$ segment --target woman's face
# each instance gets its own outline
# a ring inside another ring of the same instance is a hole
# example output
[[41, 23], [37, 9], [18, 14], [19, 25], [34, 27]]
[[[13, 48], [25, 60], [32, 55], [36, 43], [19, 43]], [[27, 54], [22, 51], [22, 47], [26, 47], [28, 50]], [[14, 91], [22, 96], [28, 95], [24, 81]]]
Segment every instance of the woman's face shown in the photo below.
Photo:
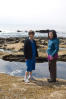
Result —
[[35, 35], [31, 34], [29, 35], [30, 39], [33, 39], [35, 37], [33, 36]]
[[53, 33], [51, 32], [49, 32], [49, 38], [52, 39], [53, 37]]

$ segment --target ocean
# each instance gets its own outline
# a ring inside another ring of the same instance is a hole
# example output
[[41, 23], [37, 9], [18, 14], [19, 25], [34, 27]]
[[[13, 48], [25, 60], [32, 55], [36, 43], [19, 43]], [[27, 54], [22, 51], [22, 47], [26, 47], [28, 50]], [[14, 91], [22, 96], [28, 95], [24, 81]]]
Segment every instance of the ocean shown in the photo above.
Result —
[[[3, 37], [3, 38], [8, 38], [8, 37], [25, 37], [28, 36], [28, 32], [27, 32], [28, 30], [34, 30], [35, 31], [35, 30], [46, 30], [46, 28], [44, 28], [44, 26], [42, 27], [41, 25], [40, 28], [39, 27], [33, 26], [32, 25], [29, 26], [29, 25], [2, 25], [0, 24], [0, 31], [2, 31], [2, 32], [0, 32], [0, 37]], [[61, 30], [61, 29], [55, 29], [57, 32], [58, 37], [65, 37], [66, 38], [66, 32]], [[47, 33], [39, 33], [39, 32], [38, 33], [37, 32], [35, 34], [36, 37], [47, 37], [48, 35]], [[17, 30], [23, 31], [22, 32], [17, 32]], [[51, 28], [49, 28], [50, 30]], [[26, 31], [26, 32], [25, 32]]]
[[[0, 32], [0, 37], [4, 38], [15, 37], [27, 37], [28, 36], [28, 32], [23, 31], [21, 32]], [[48, 34], [47, 33], [43, 33], [37, 32], [39, 33], [35, 32], [35, 37], [48, 37]], [[57, 32], [58, 37], [62, 37], [66, 38], [66, 33], [59, 32], [61, 33]]]

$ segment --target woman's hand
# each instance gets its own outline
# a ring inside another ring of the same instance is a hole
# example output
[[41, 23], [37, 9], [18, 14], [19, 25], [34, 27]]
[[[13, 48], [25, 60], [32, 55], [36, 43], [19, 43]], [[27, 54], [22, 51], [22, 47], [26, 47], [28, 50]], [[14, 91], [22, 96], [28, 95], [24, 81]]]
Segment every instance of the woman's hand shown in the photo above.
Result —
[[24, 60], [27, 61], [27, 59]]
[[53, 60], [53, 58], [54, 57], [50, 56], [50, 60]]

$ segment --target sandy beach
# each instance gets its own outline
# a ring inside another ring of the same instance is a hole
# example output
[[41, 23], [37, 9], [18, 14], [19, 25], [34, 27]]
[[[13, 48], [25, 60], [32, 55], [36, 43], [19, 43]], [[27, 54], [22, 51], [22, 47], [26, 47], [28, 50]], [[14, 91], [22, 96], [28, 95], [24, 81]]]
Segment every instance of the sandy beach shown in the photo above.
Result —
[[48, 83], [46, 78], [42, 79], [39, 79], [35, 78], [35, 80], [30, 82], [31, 83], [26, 84], [28, 83], [24, 83], [24, 81], [22, 77], [17, 77], [11, 76], [4, 74], [1, 73], [0, 76], [0, 99], [66, 99], [66, 81], [64, 80], [56, 79], [58, 80], [57, 82], [52, 84]]

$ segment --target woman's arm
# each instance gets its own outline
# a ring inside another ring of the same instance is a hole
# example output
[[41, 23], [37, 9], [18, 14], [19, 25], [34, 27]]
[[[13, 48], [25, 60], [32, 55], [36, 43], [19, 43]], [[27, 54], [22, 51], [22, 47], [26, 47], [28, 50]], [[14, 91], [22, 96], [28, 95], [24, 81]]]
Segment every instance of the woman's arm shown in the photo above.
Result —
[[24, 56], [26, 60], [27, 58], [27, 40], [25, 40], [24, 43]]
[[58, 39], [54, 41], [54, 43], [55, 49], [51, 55], [53, 57], [57, 52], [58, 54], [59, 48], [59, 40]]

